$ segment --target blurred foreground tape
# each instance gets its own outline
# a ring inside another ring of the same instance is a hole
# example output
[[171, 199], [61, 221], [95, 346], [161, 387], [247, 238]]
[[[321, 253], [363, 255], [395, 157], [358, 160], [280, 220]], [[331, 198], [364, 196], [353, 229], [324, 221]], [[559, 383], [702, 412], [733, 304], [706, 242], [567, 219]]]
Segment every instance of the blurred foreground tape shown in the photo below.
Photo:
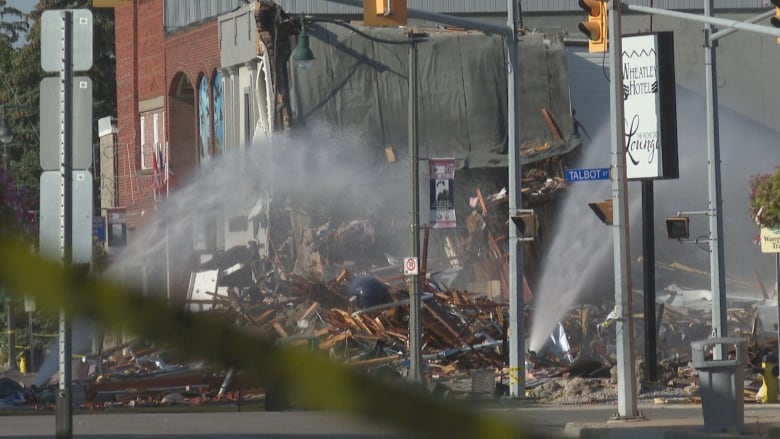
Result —
[[63, 270], [58, 262], [47, 261], [30, 254], [28, 245], [3, 235], [0, 239], [0, 282], [11, 292], [25, 292], [36, 298], [41, 308], [56, 310], [63, 306], [69, 314], [90, 317], [114, 329], [121, 329], [170, 347], [190, 359], [206, 360], [242, 371], [248, 381], [264, 386], [280, 384], [289, 390], [292, 397], [306, 408], [337, 410], [426, 437], [455, 439], [528, 438], [532, 435], [527, 426], [523, 430], [506, 421], [466, 406], [435, 399], [424, 390], [375, 380], [356, 371], [321, 357], [303, 351], [276, 345], [271, 341], [254, 336], [212, 316], [189, 313], [181, 309], [169, 308], [163, 300], [142, 297], [141, 292], [130, 290], [108, 280], [99, 278], [74, 270]]

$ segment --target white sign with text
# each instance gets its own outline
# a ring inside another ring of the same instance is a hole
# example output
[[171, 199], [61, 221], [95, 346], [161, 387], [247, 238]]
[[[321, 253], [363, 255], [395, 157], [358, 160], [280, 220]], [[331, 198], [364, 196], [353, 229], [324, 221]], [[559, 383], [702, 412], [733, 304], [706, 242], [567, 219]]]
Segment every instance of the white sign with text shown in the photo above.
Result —
[[622, 57], [623, 96], [624, 100], [626, 169], [627, 179], [650, 178], [657, 178], [662, 175], [660, 104], [658, 65], [658, 45], [655, 33], [645, 35], [627, 36], [622, 39], [623, 52]]

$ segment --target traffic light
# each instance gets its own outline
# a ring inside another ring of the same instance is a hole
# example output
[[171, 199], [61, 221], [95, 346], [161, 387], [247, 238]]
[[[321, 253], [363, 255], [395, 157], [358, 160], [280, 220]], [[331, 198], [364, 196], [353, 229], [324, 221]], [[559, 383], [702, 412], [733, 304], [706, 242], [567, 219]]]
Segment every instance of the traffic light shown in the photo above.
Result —
[[407, 24], [407, 0], [364, 0], [363, 18], [365, 26], [402, 26]]
[[[780, 28], [780, 0], [770, 0], [771, 2], [775, 7], [775, 16], [770, 19], [771, 24], [776, 27]], [[777, 44], [780, 44], [780, 37], [778, 37], [777, 40]]]
[[612, 199], [587, 204], [602, 222], [607, 225], [613, 225], [613, 203]]
[[539, 226], [537, 217], [533, 210], [522, 210], [511, 217], [512, 220], [518, 229], [519, 236], [524, 237], [533, 237], [538, 234]]
[[578, 0], [579, 6], [588, 13], [588, 22], [579, 22], [578, 29], [588, 37], [589, 43], [589, 52], [606, 52], [608, 43], [607, 12], [606, 2], [601, 0]]

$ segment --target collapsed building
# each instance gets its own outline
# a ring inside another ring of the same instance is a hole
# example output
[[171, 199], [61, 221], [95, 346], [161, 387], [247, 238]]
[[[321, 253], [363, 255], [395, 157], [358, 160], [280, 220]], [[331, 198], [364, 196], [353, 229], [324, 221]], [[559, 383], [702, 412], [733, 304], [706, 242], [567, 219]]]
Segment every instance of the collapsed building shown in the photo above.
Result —
[[[229, 313], [236, 323], [260, 328], [265, 335], [276, 337], [317, 336], [321, 348], [333, 351], [335, 357], [355, 361], [360, 356], [388, 357], [403, 363], [409, 319], [403, 304], [406, 287], [400, 262], [408, 253], [408, 218], [409, 158], [406, 152], [408, 125], [408, 35], [405, 29], [380, 29], [290, 16], [270, 2], [261, 2], [254, 8], [242, 8], [219, 19], [220, 35], [251, 34], [254, 44], [223, 38], [222, 58], [224, 145], [235, 144], [252, 131], [252, 141], [241, 154], [255, 157], [231, 170], [217, 170], [219, 159], [203, 164], [201, 173], [180, 173], [168, 199], [160, 192], [155, 216], [115, 260], [148, 291], [166, 291], [170, 300], [193, 311]], [[457, 363], [442, 369], [502, 368], [505, 355], [508, 297], [508, 190], [506, 42], [501, 37], [461, 29], [421, 28], [417, 31], [419, 156], [426, 161], [439, 157], [453, 160], [455, 228], [440, 229], [422, 219], [422, 255], [425, 358]], [[534, 269], [543, 250], [554, 199], [566, 187], [562, 174], [580, 145], [571, 114], [563, 34], [529, 33], [519, 37], [520, 114], [522, 170], [520, 183], [526, 208], [535, 209], [536, 240], [526, 242], [524, 293], [530, 303]], [[337, 172], [353, 175], [360, 184], [373, 181], [377, 191], [369, 198], [355, 197], [350, 187], [338, 187], [290, 173], [301, 162], [312, 168], [309, 173], [326, 172], [335, 160], [354, 161], [354, 169], [341, 165]], [[198, 204], [207, 198], [223, 196], [212, 187], [194, 191], [199, 195], [188, 200], [186, 191], [207, 173], [216, 181], [223, 172], [242, 176], [229, 184], [242, 206]], [[318, 61], [306, 70], [295, 70], [289, 58], [296, 38], [305, 26]], [[385, 290], [379, 299], [355, 285], [368, 278]], [[175, 167], [177, 153], [172, 151], [168, 158]], [[326, 137], [339, 145], [324, 147]], [[420, 191], [424, 206], [428, 190]]]
[[[196, 210], [196, 216], [209, 209], [209, 220], [192, 219], [193, 204], [177, 203], [178, 192], [186, 191], [187, 179], [172, 191], [169, 213], [161, 200], [159, 213], [167, 225], [172, 219], [189, 244], [166, 256], [168, 263], [144, 268], [144, 279], [171, 279], [167, 288], [150, 281], [149, 291], [167, 289], [170, 300], [195, 312], [216, 312], [267, 336], [306, 344], [316, 339], [316, 346], [349, 365], [388, 365], [402, 374], [407, 350], [408, 315], [403, 302], [408, 296], [400, 262], [407, 250], [409, 222], [405, 213], [408, 188], [407, 130], [408, 37], [404, 29], [378, 29], [292, 17], [268, 2], [228, 14], [219, 20], [220, 35], [254, 35], [250, 42], [224, 39], [221, 56], [224, 81], [225, 146], [252, 139], [246, 151], [267, 148], [280, 172], [259, 177], [263, 181], [276, 181], [272, 191], [262, 185], [242, 195], [241, 208], [219, 204]], [[455, 213], [458, 226], [451, 230], [420, 226], [423, 230], [422, 258], [424, 355], [431, 377], [485, 369], [505, 373], [508, 284], [508, 261], [506, 51], [502, 38], [461, 29], [424, 28], [425, 41], [419, 43], [419, 140], [421, 158], [451, 157], [455, 164]], [[536, 268], [544, 253], [559, 196], [566, 187], [562, 172], [575, 158], [580, 145], [568, 98], [568, 77], [561, 33], [528, 33], [520, 37], [520, 72], [522, 188], [525, 207], [534, 209], [540, 227], [534, 241], [524, 243], [524, 293], [527, 304], [532, 302]], [[580, 352], [603, 354], [604, 363], [585, 373], [589, 374], [609, 363], [610, 335], [596, 331], [602, 319], [607, 319], [611, 306], [599, 304], [574, 311], [562, 322], [555, 341], [559, 350], [547, 357], [550, 367], [565, 367], [565, 361]], [[371, 199], [352, 198], [350, 189], [334, 190], [320, 180], [324, 190], [311, 190], [317, 183], [288, 172], [301, 162], [320, 170], [329, 167], [332, 152], [343, 162], [353, 160], [365, 169], [338, 172], [372, 177], [377, 190]], [[317, 61], [307, 70], [295, 70], [289, 60], [295, 41], [305, 26]], [[90, 395], [114, 392], [126, 385], [96, 370]], [[114, 364], [127, 365], [128, 360], [147, 373], [159, 365], [153, 360], [125, 352], [112, 356]], [[677, 320], [663, 327], [664, 334], [679, 338], [675, 350], [692, 337]], [[170, 236], [166, 226], [165, 236], [155, 235], [152, 245], [140, 238], [136, 243], [159, 254]], [[276, 162], [304, 156], [309, 160], [283, 166]], [[336, 139], [344, 149], [325, 147], [323, 139]], [[249, 181], [254, 174], [238, 167], [232, 170]]]

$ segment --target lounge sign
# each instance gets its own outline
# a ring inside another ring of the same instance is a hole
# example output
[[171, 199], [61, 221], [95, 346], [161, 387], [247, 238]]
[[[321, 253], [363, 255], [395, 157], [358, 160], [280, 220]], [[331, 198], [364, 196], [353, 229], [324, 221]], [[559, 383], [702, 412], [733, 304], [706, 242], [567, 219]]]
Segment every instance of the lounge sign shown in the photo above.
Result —
[[676, 116], [676, 102], [673, 45], [672, 32], [660, 32], [622, 37], [622, 69], [625, 135], [626, 171], [628, 179], [669, 179], [678, 178]]

